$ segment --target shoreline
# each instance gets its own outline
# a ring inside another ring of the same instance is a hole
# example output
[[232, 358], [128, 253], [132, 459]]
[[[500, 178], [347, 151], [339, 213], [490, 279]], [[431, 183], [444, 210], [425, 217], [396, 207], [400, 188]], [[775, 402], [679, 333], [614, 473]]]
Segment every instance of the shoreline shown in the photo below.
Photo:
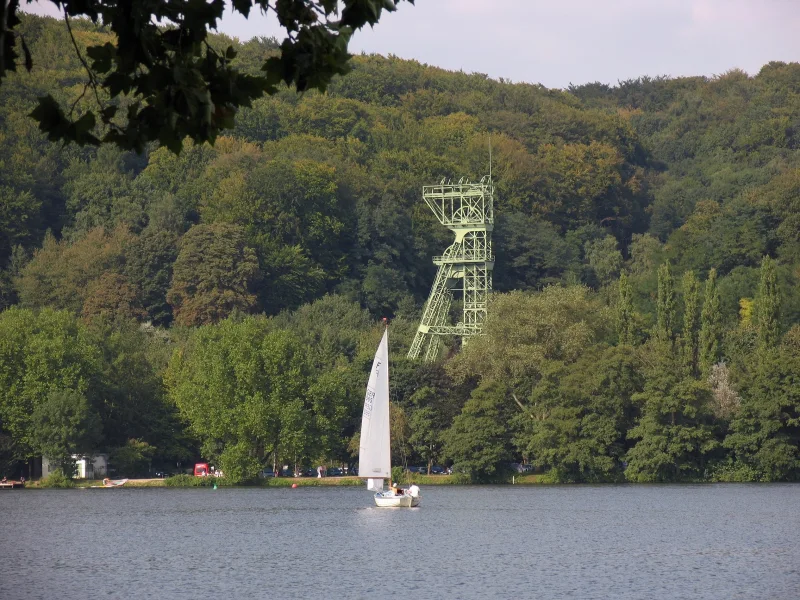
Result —
[[[245, 484], [229, 484], [222, 479], [206, 478], [193, 478], [184, 483], [178, 482], [166, 483], [170, 478], [152, 478], [130, 479], [122, 486], [110, 488], [103, 487], [102, 480], [72, 480], [74, 484], [67, 489], [114, 489], [137, 488], [164, 488], [168, 487], [179, 488], [212, 487], [216, 482], [218, 487], [277, 488], [290, 488], [295, 484], [299, 487], [355, 487], [363, 485], [363, 481], [356, 477], [295, 478], [283, 477], [263, 479], [255, 483]], [[421, 486], [442, 485], [463, 485], [476, 484], [460, 477], [451, 475], [433, 475], [429, 476], [421, 475], [400, 483], [405, 486], [414, 483]], [[515, 477], [514, 485], [522, 485], [542, 484], [540, 473]], [[59, 488], [39, 485], [39, 481], [25, 482], [25, 489], [59, 489]], [[497, 482], [494, 484], [512, 484], [510, 480], [506, 482]]]
[[[527, 474], [508, 481], [475, 482], [456, 476], [439, 475], [435, 476], [418, 476], [410, 480], [400, 482], [403, 488], [414, 483], [421, 486], [461, 486], [465, 485], [478, 486], [491, 485], [554, 486], [629, 486], [721, 484], [748, 484], [752, 485], [784, 483], [789, 485], [799, 483], [795, 481], [779, 482], [694, 481], [641, 483], [625, 481], [565, 483], [549, 481], [544, 474]], [[104, 487], [101, 480], [73, 480], [71, 486], [41, 486], [38, 481], [26, 481], [24, 487], [15, 487], [14, 489], [116, 489], [143, 488], [212, 488], [215, 482], [213, 478], [205, 478], [189, 479], [186, 483], [180, 482], [167, 483], [168, 479], [155, 478], [129, 479], [123, 486], [111, 487]], [[239, 484], [228, 483], [223, 480], [216, 480], [217, 488], [292, 488], [293, 483], [300, 487], [358, 487], [365, 484], [361, 479], [354, 477], [330, 477], [321, 479], [313, 478], [271, 478], [253, 483]]]

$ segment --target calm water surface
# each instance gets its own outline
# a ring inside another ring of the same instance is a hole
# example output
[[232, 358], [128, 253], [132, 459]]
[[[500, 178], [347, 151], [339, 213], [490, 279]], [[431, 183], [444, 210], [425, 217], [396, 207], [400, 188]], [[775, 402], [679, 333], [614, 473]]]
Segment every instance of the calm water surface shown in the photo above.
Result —
[[423, 505], [417, 509], [378, 509], [370, 506], [370, 493], [361, 488], [22, 490], [0, 492], [0, 595], [2, 599], [154, 598], [168, 600], [206, 598], [373, 598], [386, 595], [404, 600], [433, 598], [762, 599], [800, 599], [800, 485], [704, 485], [700, 486], [424, 487]]

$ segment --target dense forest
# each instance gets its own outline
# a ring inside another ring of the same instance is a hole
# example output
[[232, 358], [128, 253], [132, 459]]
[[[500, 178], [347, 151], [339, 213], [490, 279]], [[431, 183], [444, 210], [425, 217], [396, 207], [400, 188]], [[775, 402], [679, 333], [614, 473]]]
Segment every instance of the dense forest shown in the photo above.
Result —
[[[153, 145], [140, 155], [108, 147], [59, 146], [48, 141], [28, 115], [40, 95], [48, 94], [79, 112], [92, 103], [83, 68], [62, 22], [27, 15], [20, 26], [36, 65], [32, 73], [11, 74], [0, 86], [0, 468], [10, 476], [38, 455], [69, 463], [70, 454], [107, 450], [120, 471], [130, 475], [202, 457], [216, 462], [233, 482], [252, 480], [264, 466], [353, 463], [367, 373], [381, 333], [380, 317], [391, 317], [393, 464], [448, 464], [474, 481], [502, 479], [509, 462], [531, 462], [551, 481], [777, 481], [800, 477], [800, 63], [771, 62], [753, 77], [735, 69], [713, 78], [639, 78], [612, 86], [596, 83], [559, 90], [454, 72], [391, 57], [356, 56], [351, 73], [336, 79], [326, 94], [285, 89], [240, 111], [233, 129], [212, 146], [186, 144], [179, 155]], [[423, 184], [486, 174], [491, 140], [495, 186], [494, 289], [484, 334], [463, 346], [453, 339], [439, 362], [428, 364], [405, 359], [435, 272], [431, 259], [453, 241], [420, 199]], [[277, 48], [275, 40], [257, 39], [244, 43], [217, 35], [212, 43], [235, 46], [239, 67], [254, 70]], [[80, 20], [72, 25], [79, 49], [109, 37], [105, 29]]]

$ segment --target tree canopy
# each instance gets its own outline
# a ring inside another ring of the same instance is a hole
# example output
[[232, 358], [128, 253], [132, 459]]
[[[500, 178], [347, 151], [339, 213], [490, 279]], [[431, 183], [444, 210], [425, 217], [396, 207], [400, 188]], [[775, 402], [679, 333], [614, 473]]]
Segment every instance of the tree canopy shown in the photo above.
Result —
[[[98, 147], [54, 144], [27, 116], [47, 94], [81, 116], [94, 96], [75, 49], [118, 44], [110, 23], [71, 19], [72, 36], [58, 20], [23, 15], [14, 27], [32, 55], [33, 75], [6, 70], [0, 88], [0, 465], [18, 465], [44, 451], [58, 453], [90, 447], [81, 432], [100, 422], [93, 443], [137, 473], [153, 466], [181, 470], [189, 460], [210, 459], [235, 480], [249, 480], [264, 467], [352, 464], [366, 379], [385, 317], [391, 318], [391, 398], [396, 421], [393, 459], [399, 466], [454, 464], [474, 480], [503, 479], [511, 462], [528, 462], [552, 481], [704, 481], [794, 480], [800, 478], [797, 379], [800, 342], [800, 249], [796, 213], [800, 202], [799, 63], [769, 63], [752, 77], [736, 70], [711, 78], [655, 78], [558, 90], [441, 69], [394, 57], [354, 56], [349, 74], [331, 76], [325, 93], [282, 86], [240, 108], [232, 128], [210, 145], [181, 132], [181, 154], [153, 141], [138, 153], [107, 144]], [[494, 287], [482, 337], [446, 340], [439, 362], [424, 365], [405, 358], [435, 274], [433, 261], [453, 240], [420, 198], [420, 187], [447, 178], [480, 178], [487, 170], [490, 140], [495, 180]], [[240, 41], [209, 33], [208, 45], [237, 51], [228, 67], [252, 77], [281, 50], [270, 40]], [[174, 29], [162, 22], [156, 42]]]

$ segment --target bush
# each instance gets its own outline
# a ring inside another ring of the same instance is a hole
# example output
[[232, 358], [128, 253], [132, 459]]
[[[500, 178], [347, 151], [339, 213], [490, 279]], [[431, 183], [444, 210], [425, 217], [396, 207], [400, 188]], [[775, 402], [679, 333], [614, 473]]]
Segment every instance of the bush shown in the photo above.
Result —
[[164, 480], [165, 485], [169, 487], [213, 487], [214, 484], [223, 485], [224, 478], [210, 477], [199, 477], [191, 475], [182, 474], [169, 477]]
[[453, 473], [444, 480], [441, 479], [437, 480], [436, 484], [442, 483], [446, 483], [456, 485], [462, 485], [472, 483], [469, 475], [462, 473]]
[[46, 488], [75, 488], [75, 482], [71, 479], [64, 475], [63, 471], [58, 469], [49, 474], [49, 476], [44, 478], [39, 481], [39, 486]]
[[433, 475], [429, 476], [424, 474], [414, 473], [408, 473], [402, 483], [408, 485], [413, 483], [420, 486], [433, 485], [463, 485], [473, 483], [469, 475], [464, 473], [454, 473], [450, 475]]
[[393, 467], [391, 472], [392, 480], [389, 484], [390, 486], [392, 482], [404, 482], [406, 479], [406, 473], [402, 466], [398, 466]]
[[725, 463], [718, 465], [712, 471], [708, 479], [715, 482], [738, 483], [764, 481], [760, 473], [748, 465], [730, 461]]
[[258, 477], [258, 473], [262, 470], [263, 466], [253, 455], [247, 444], [243, 443], [228, 445], [222, 452], [219, 457], [219, 466], [226, 477], [236, 484], [251, 483], [256, 481]]
[[258, 480], [255, 485], [262, 487], [291, 488], [293, 484], [302, 487], [323, 487], [362, 486], [362, 481], [352, 477], [326, 477], [321, 479], [308, 477], [300, 478], [280, 477], [274, 478], [273, 477]]
[[544, 484], [561, 484], [565, 483], [562, 477], [562, 473], [555, 469], [550, 469], [542, 474], [539, 478], [537, 482]]

